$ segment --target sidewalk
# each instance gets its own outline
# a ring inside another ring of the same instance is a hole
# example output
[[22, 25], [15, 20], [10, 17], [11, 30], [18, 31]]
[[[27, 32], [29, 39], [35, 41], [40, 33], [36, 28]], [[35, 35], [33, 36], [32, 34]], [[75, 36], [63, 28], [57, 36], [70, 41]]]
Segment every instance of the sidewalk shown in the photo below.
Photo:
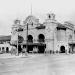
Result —
[[3, 59], [8, 58], [6, 59], [11, 58], [27, 58], [31, 57], [42, 56], [42, 54], [28, 54], [27, 56], [20, 54], [18, 56], [16, 55], [12, 55], [9, 53], [3, 53], [5, 54], [0, 54], [0, 59], [1, 59], [5, 58]]
[[30, 55], [26, 56], [24, 55], [22, 56], [21, 54], [17, 56], [18, 55], [11, 55], [10, 53], [6, 53], [4, 54], [0, 54], [0, 58], [17, 58], [24, 57], [28, 57]]

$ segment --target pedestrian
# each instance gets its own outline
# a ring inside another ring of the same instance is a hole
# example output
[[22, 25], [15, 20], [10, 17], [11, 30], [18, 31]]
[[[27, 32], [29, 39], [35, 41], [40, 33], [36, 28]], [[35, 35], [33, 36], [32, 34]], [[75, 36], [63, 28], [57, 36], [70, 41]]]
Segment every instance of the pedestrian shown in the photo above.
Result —
[[22, 50], [22, 55], [26, 55], [27, 57], [27, 52], [25, 46]]

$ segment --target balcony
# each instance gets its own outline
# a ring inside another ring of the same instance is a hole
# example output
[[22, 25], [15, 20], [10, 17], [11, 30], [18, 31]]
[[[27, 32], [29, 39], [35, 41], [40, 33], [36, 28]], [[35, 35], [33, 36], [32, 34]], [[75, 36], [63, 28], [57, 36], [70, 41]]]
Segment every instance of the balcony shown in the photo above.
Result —
[[35, 28], [37, 29], [45, 29], [45, 26], [42, 24], [40, 24], [40, 25]]

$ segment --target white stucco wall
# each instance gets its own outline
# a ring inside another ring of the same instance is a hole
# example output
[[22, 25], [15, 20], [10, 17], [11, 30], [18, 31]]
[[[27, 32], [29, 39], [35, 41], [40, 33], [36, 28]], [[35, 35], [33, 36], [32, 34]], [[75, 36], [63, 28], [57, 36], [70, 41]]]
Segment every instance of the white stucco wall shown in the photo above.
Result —
[[[42, 24], [47, 28], [43, 29], [36, 29], [35, 26], [36, 28], [39, 24], [40, 26], [39, 22], [36, 21], [36, 18], [32, 17], [29, 18], [28, 16], [29, 20], [28, 19], [25, 21], [26, 25], [29, 21], [29, 24], [31, 23], [31, 21], [35, 24], [32, 25], [29, 25], [28, 29], [29, 27], [28, 34], [28, 35], [32, 35], [33, 37], [33, 43], [38, 43], [37, 39], [38, 41], [38, 36], [39, 34], [43, 34], [45, 36], [46, 50], [52, 50], [56, 51], [56, 50], [60, 51], [60, 47], [63, 46], [65, 46], [65, 48], [67, 51], [69, 47], [68, 46], [69, 35], [72, 35], [72, 30], [71, 30], [68, 28], [65, 29], [67, 30], [57, 30], [56, 26], [57, 27], [58, 26], [58, 22], [54, 19], [50, 20], [52, 19], [46, 19], [44, 23]], [[24, 31], [18, 34], [21, 35], [24, 39], [25, 41], [27, 36], [27, 32], [26, 28], [27, 28], [25, 25], [24, 30]], [[17, 34], [13, 35], [12, 33], [11, 41], [14, 40], [18, 39], [16, 38]], [[30, 20], [31, 18], [32, 20]]]

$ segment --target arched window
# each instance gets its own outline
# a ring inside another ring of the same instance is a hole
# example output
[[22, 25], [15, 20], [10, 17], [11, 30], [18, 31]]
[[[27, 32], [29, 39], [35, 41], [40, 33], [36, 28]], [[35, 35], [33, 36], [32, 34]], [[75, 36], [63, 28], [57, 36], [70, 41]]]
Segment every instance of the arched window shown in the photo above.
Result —
[[33, 42], [33, 36], [32, 35], [28, 35], [27, 40], [29, 42]]
[[65, 46], [61, 46], [60, 48], [60, 52], [63, 53], [65, 53]]
[[18, 38], [18, 42], [21, 43], [23, 42], [24, 38], [23, 37], [19, 35]]
[[45, 36], [43, 34], [39, 34], [38, 39], [39, 42], [45, 42]]
[[4, 50], [4, 47], [2, 47], [2, 50]]
[[2, 47], [2, 52], [5, 53], [5, 49], [6, 48]]
[[0, 50], [1, 52], [1, 48], [0, 46]]
[[6, 53], [10, 52], [9, 51], [9, 48], [7, 46], [6, 48]]

